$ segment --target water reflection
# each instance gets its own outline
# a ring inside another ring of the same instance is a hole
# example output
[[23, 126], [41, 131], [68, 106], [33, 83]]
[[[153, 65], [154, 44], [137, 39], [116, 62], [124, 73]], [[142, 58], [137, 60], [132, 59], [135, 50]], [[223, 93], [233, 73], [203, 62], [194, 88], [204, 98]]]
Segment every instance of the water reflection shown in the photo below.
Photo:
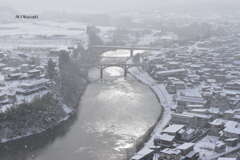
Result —
[[145, 86], [134, 80], [129, 74], [127, 78], [122, 77], [123, 72], [121, 68], [112, 67], [104, 70], [104, 80], [99, 80], [99, 70], [95, 68], [89, 72], [89, 76], [92, 82], [88, 87], [82, 98], [77, 115], [62, 126], [39, 136], [34, 136], [29, 139], [6, 145], [1, 147], [0, 156], [0, 160], [83, 160], [103, 160], [107, 159], [116, 160], [126, 159], [128, 149], [134, 145], [138, 138], [142, 136], [156, 121], [161, 111], [160, 110], [159, 104], [153, 93]]
[[110, 68], [106, 68], [105, 71], [107, 74], [108, 75], [111, 77], [116, 77], [123, 76], [123, 68], [117, 67], [108, 67]]

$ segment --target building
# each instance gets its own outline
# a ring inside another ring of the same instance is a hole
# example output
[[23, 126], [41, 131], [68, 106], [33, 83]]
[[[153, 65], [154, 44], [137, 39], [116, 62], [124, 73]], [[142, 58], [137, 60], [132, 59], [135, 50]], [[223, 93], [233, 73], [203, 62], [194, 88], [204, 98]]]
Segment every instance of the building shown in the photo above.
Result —
[[6, 93], [0, 92], [0, 106], [3, 105], [8, 104], [9, 103], [8, 98]]
[[174, 124], [172, 125], [171, 125], [164, 129], [162, 133], [165, 133], [169, 135], [176, 136], [179, 131], [185, 127], [184, 125], [178, 124]]
[[47, 89], [48, 84], [49, 86], [50, 81], [47, 79], [39, 79], [41, 80], [31, 81], [28, 83], [26, 82], [20, 85], [17, 91], [17, 94], [29, 95], [30, 94], [43, 90]]
[[201, 105], [205, 105], [206, 103], [206, 99], [205, 101], [202, 97], [188, 96], [183, 95], [179, 94], [176, 99], [178, 105], [182, 105], [186, 106], [187, 105], [192, 105], [190, 104], [194, 105], [196, 104]]
[[155, 146], [159, 146], [170, 147], [174, 144], [175, 136], [170, 135], [166, 134], [161, 134], [157, 136], [154, 138], [154, 144]]
[[169, 76], [174, 77], [182, 77], [186, 75], [187, 71], [188, 70], [182, 69], [173, 69], [175, 70], [160, 71], [156, 72], [154, 76], [155, 76], [155, 78], [159, 79], [164, 78], [171, 77]]
[[167, 148], [165, 149], [160, 151], [159, 154], [159, 160], [180, 160], [181, 158], [181, 150], [175, 149]]
[[134, 155], [131, 159], [132, 160], [144, 160], [151, 159], [152, 158], [154, 154], [154, 150], [150, 149], [143, 149], [141, 150]]
[[235, 158], [231, 157], [233, 158], [227, 157], [221, 157], [216, 160], [239, 160], [239, 158]]
[[183, 141], [188, 142], [189, 142], [194, 139], [197, 135], [197, 133], [198, 133], [196, 129], [190, 128], [186, 128], [188, 129], [183, 129], [178, 132], [178, 137], [176, 137]]
[[225, 123], [225, 127], [223, 131], [224, 137], [229, 138], [240, 138], [240, 124], [238, 122], [232, 121], [228, 121]]
[[30, 70], [27, 72], [29, 76], [29, 77], [34, 78], [39, 77], [41, 75], [41, 71], [36, 69], [31, 69], [33, 70]]
[[224, 128], [224, 120], [222, 119], [216, 119], [211, 122], [209, 122], [209, 127], [210, 125], [209, 130], [209, 135], [215, 136], [219, 136], [219, 132], [223, 130]]
[[224, 142], [220, 141], [218, 141], [215, 146], [214, 150], [216, 151], [214, 152], [221, 153], [222, 153], [226, 151], [226, 144]]
[[227, 145], [233, 147], [234, 147], [238, 144], [239, 140], [238, 138], [226, 138], [228, 139], [224, 139], [224, 141], [226, 144]]
[[208, 122], [212, 119], [212, 116], [207, 114], [189, 113], [191, 112], [184, 112], [180, 114], [174, 113], [172, 115], [172, 119], [170, 120], [174, 123], [181, 124], [187, 124], [192, 127], [199, 127], [204, 128], [208, 126]]
[[233, 90], [240, 90], [240, 81], [231, 81], [233, 82], [229, 82], [225, 84], [224, 89]]
[[181, 145], [176, 148], [177, 149], [181, 151], [182, 155], [184, 155], [184, 156], [191, 152], [192, 150], [193, 152], [194, 143], [185, 143]]
[[20, 73], [11, 73], [13, 74], [9, 74], [5, 76], [5, 80], [16, 80], [20, 79], [22, 74]]

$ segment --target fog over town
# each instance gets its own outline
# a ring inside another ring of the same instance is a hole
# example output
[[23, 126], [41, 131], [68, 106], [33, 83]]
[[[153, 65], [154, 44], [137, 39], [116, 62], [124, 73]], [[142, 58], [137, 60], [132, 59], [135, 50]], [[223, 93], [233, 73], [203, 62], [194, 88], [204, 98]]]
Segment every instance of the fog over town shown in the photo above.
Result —
[[93, 0], [60, 0], [62, 1], [54, 0], [49, 1], [47, 0], [43, 0], [39, 1], [35, 0], [1, 0], [1, 6], [8, 7], [21, 11], [30, 12], [43, 12], [47, 10], [63, 11], [70, 12], [114, 12], [119, 11], [136, 10], [140, 11], [141, 10], [150, 10], [154, 9], [169, 10], [193, 10], [191, 9], [197, 10], [206, 9], [227, 10], [233, 10], [231, 9], [238, 10], [240, 3], [238, 0], [166, 0], [148, 0], [146, 3], [146, 0], [103, 0], [99, 1]]
[[0, 0], [0, 160], [180, 160], [240, 160], [240, 0], [86, 0]]

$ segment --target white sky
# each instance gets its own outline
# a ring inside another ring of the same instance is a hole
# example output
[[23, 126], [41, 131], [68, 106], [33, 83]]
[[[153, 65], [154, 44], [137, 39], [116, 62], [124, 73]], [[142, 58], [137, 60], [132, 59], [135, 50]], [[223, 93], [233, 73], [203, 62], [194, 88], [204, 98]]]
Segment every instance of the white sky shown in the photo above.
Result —
[[39, 12], [47, 10], [68, 11], [78, 12], [85, 11], [116, 11], [132, 9], [138, 9], [138, 8], [142, 9], [159, 8], [163, 7], [163, 9], [166, 5], [169, 7], [174, 7], [179, 8], [177, 7], [194, 6], [196, 7], [201, 6], [211, 6], [213, 7], [218, 6], [232, 8], [230, 7], [236, 8], [237, 6], [240, 10], [240, 0], [0, 0], [0, 6], [9, 6], [15, 9], [26, 12]]

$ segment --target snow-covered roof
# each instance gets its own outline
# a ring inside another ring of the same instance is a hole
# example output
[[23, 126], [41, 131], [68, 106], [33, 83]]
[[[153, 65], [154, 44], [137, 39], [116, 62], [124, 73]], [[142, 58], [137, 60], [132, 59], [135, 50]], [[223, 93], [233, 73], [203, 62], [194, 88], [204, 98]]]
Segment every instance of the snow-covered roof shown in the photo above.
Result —
[[194, 146], [194, 143], [185, 143], [181, 145], [176, 148], [180, 150], [185, 150], [190, 148]]
[[37, 85], [43, 84], [49, 82], [49, 79], [42, 78], [42, 79], [31, 81], [23, 83], [22, 83], [20, 87], [27, 87]]
[[160, 140], [172, 142], [175, 138], [175, 136], [173, 136], [166, 134], [162, 134], [158, 136], [160, 137], [159, 138]]
[[231, 133], [235, 134], [240, 135], [240, 127], [238, 122], [231, 121], [227, 123], [226, 123], [225, 127], [226, 126], [224, 129], [224, 132]]
[[40, 70], [34, 69], [30, 70], [29, 69], [28, 73], [35, 73], [40, 72]]
[[219, 114], [220, 113], [220, 109], [219, 108], [211, 107], [213, 108], [209, 108], [208, 111], [210, 113], [215, 114]]
[[208, 109], [204, 108], [202, 109], [192, 109], [191, 112], [196, 112], [203, 113], [207, 113], [208, 111]]
[[206, 119], [210, 119], [212, 116], [211, 115], [203, 114], [196, 113], [184, 112], [183, 115], [189, 115], [189, 116], [201, 118]]
[[176, 124], [172, 125], [166, 128], [166, 130], [165, 128], [163, 132], [166, 133], [175, 133], [182, 129], [183, 127], [184, 129], [184, 125], [183, 125]]
[[184, 96], [180, 95], [178, 96], [177, 97], [177, 101], [181, 101], [193, 103], [198, 103], [203, 104], [207, 102], [201, 97], [196, 97]]
[[187, 107], [192, 108], [203, 108], [205, 107], [201, 104], [193, 104], [195, 105], [188, 104]]
[[142, 149], [134, 155], [131, 159], [134, 160], [139, 160], [146, 156], [147, 155], [153, 152], [153, 150], [148, 148], [143, 148], [145, 149]]
[[162, 76], [166, 75], [170, 75], [180, 73], [184, 73], [187, 71], [184, 69], [175, 69], [175, 70], [161, 71], [156, 72], [156, 74], [160, 75], [164, 75]]
[[216, 143], [216, 147], [221, 147], [225, 145], [225, 143], [221, 141], [217, 141]]
[[229, 158], [225, 157], [221, 157], [217, 159], [220, 160], [237, 160], [237, 158]]
[[225, 121], [226, 120], [220, 119], [216, 119], [214, 120], [208, 124], [213, 125], [219, 126], [220, 125], [224, 125]]
[[160, 153], [164, 153], [170, 155], [177, 155], [181, 153], [181, 151], [177, 149], [165, 148], [165, 149], [160, 151]]

